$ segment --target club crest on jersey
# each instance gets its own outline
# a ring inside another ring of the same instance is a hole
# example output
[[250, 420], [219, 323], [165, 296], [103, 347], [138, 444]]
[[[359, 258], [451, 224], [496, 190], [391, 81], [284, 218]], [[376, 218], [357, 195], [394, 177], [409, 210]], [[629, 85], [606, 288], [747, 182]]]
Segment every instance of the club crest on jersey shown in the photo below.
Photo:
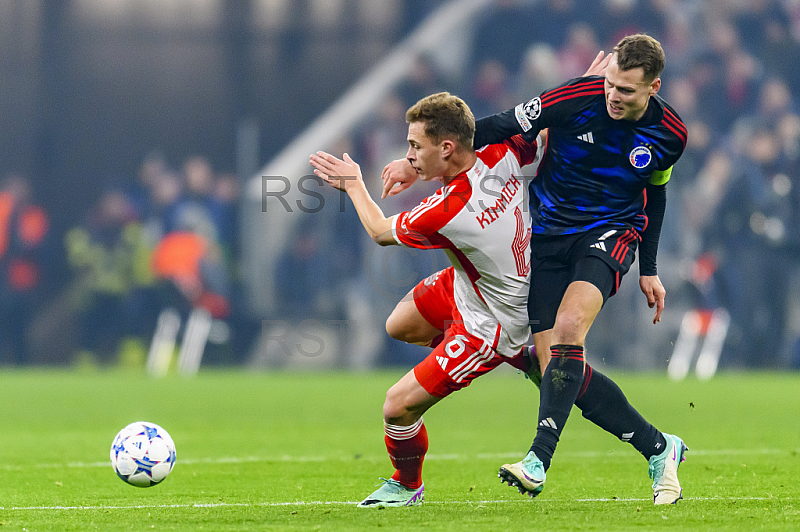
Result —
[[630, 162], [635, 168], [640, 169], [644, 168], [649, 165], [652, 159], [652, 155], [650, 150], [645, 146], [639, 146], [630, 151], [629, 158]]

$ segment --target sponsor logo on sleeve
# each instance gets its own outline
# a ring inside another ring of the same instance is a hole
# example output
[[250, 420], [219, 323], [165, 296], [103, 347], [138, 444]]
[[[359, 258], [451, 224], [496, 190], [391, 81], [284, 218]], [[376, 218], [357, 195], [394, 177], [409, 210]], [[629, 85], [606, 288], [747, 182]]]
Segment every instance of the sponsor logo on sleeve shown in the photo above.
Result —
[[517, 105], [515, 108], [515, 115], [517, 120], [524, 132], [529, 131], [532, 127], [531, 121], [538, 119], [541, 113], [541, 101], [539, 97], [535, 97], [526, 103]]
[[524, 132], [528, 132], [532, 127], [531, 123], [526, 116], [523, 108], [523, 104], [520, 104], [515, 107], [515, 115], [516, 119]]

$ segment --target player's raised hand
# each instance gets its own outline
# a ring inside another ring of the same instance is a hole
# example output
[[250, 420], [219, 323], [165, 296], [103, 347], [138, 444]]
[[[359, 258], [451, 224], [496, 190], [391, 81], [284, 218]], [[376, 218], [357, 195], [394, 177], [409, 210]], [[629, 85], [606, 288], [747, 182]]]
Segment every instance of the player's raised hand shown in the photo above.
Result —
[[383, 181], [383, 188], [381, 198], [391, 197], [409, 188], [417, 179], [418, 175], [406, 158], [395, 160], [387, 164], [384, 168], [381, 177]]
[[606, 54], [601, 50], [597, 55], [593, 61], [589, 68], [583, 76], [603, 76], [611, 58], [612, 53]]
[[310, 155], [310, 163], [314, 168], [314, 173], [335, 188], [346, 192], [348, 188], [363, 182], [360, 166], [345, 152], [342, 160], [336, 157], [323, 151], [319, 151]]
[[639, 282], [640, 288], [646, 297], [650, 308], [655, 308], [656, 310], [653, 322], [655, 324], [660, 321], [662, 312], [664, 308], [666, 291], [657, 275], [653, 276], [640, 276]]

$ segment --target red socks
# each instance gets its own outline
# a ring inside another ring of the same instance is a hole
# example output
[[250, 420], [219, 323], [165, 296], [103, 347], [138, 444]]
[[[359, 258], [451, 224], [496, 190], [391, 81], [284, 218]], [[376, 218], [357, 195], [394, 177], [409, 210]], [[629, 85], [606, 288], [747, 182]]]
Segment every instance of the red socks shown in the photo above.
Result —
[[384, 423], [385, 439], [386, 447], [392, 463], [396, 470], [392, 478], [408, 488], [413, 489], [419, 488], [422, 484], [421, 472], [425, 455], [428, 449], [428, 435], [421, 417], [417, 422], [410, 426], [400, 426]]

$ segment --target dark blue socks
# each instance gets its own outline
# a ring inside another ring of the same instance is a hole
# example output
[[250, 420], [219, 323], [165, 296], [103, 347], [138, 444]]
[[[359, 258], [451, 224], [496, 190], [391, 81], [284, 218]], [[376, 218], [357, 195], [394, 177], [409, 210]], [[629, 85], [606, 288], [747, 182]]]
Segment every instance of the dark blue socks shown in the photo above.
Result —
[[583, 384], [584, 362], [584, 350], [582, 346], [566, 345], [553, 345], [551, 349], [552, 359], [542, 377], [539, 413], [537, 432], [531, 449], [543, 463], [545, 470], [548, 469], [562, 431]]
[[603, 374], [587, 365], [582, 391], [575, 403], [585, 418], [622, 440], [630, 443], [647, 459], [654, 455], [661, 453], [664, 449], [666, 442], [661, 432], [645, 420], [629, 402], [623, 392], [613, 381]]

